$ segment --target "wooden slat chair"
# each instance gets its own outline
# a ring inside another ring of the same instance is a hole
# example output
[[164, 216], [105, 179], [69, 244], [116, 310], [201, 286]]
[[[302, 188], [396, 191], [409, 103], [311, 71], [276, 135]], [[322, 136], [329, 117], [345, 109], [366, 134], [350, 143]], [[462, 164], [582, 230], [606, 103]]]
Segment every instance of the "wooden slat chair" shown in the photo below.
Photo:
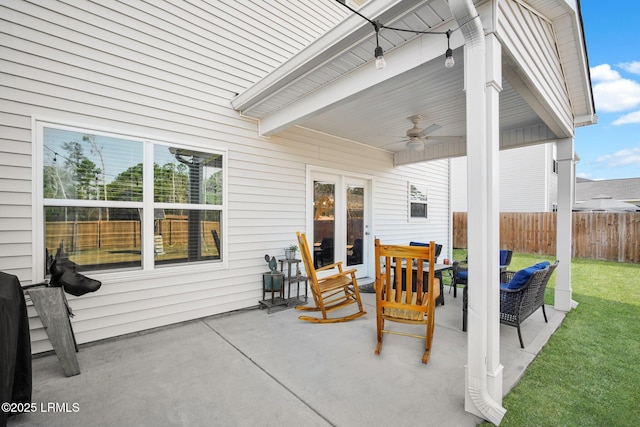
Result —
[[[305, 306], [296, 306], [297, 310], [321, 312], [322, 317], [300, 316], [300, 320], [319, 323], [333, 323], [353, 320], [365, 314], [361, 300], [354, 269], [344, 270], [341, 262], [330, 264], [317, 269], [314, 267], [313, 258], [308, 245], [305, 233], [296, 232], [303, 262], [313, 298], [315, 303], [315, 307]], [[347, 306], [356, 303], [359, 311], [350, 315], [339, 317], [328, 317], [327, 313]], [[318, 277], [317, 272], [334, 270], [333, 274]]]
[[[434, 330], [436, 300], [440, 293], [440, 287], [434, 274], [435, 256], [435, 243], [431, 241], [429, 246], [409, 246], [389, 245], [381, 244], [377, 238], [375, 241], [376, 291], [377, 345], [375, 351], [376, 356], [381, 352], [383, 333], [389, 333], [406, 336], [425, 339], [425, 351], [422, 357], [422, 363], [427, 363], [429, 358]], [[411, 324], [424, 324], [426, 328], [425, 335], [417, 335], [394, 330], [384, 329], [386, 320], [396, 322]], [[408, 267], [413, 269], [416, 274], [410, 274], [402, 271]], [[426, 270], [427, 282], [425, 287], [424, 279]]]

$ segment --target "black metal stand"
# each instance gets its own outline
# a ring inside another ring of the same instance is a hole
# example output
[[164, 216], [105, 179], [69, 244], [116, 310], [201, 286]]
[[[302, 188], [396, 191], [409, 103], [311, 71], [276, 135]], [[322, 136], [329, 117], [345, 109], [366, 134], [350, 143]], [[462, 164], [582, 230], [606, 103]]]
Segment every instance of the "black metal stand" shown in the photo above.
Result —
[[[299, 268], [300, 259], [279, 259], [280, 269], [284, 274], [284, 265], [287, 264], [287, 274], [284, 281], [287, 283], [287, 306], [294, 306], [306, 304], [308, 300], [308, 278], [305, 276], [297, 275]], [[297, 289], [295, 298], [291, 296], [291, 284], [295, 284]], [[300, 297], [300, 284], [304, 282], [304, 301]], [[295, 264], [295, 275], [292, 276], [292, 268]]]
[[[269, 314], [271, 309], [272, 308], [278, 306], [288, 306], [287, 301], [284, 297], [284, 273], [275, 273], [267, 272], [263, 274], [263, 299], [259, 301], [261, 309], [267, 308]], [[271, 298], [267, 300], [266, 295], [267, 292], [271, 292]], [[276, 293], [280, 293], [278, 297], [275, 296]], [[274, 288], [278, 287], [278, 289]]]

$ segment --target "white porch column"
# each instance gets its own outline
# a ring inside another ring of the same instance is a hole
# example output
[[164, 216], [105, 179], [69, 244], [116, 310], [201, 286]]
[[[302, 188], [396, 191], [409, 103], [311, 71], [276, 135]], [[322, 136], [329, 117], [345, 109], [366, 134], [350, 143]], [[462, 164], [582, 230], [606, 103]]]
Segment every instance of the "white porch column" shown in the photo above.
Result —
[[567, 138], [556, 142], [557, 148], [558, 174], [558, 195], [556, 223], [556, 257], [559, 262], [556, 272], [556, 284], [554, 300], [554, 308], [563, 311], [570, 311], [572, 303], [571, 273], [572, 239], [572, 208], [574, 201], [574, 138]]
[[484, 277], [487, 295], [486, 315], [487, 319], [487, 386], [490, 395], [497, 403], [501, 403], [503, 394], [502, 381], [503, 366], [500, 362], [500, 328], [499, 315], [500, 311], [499, 294], [499, 252], [500, 244], [499, 185], [499, 139], [500, 133], [499, 110], [499, 95], [502, 89], [502, 73], [501, 44], [493, 33], [486, 36], [486, 107], [487, 139], [486, 143], [487, 169], [487, 180], [485, 184], [487, 188], [487, 263], [488, 271]]
[[468, 253], [469, 265], [468, 306], [468, 344], [465, 409], [498, 425], [506, 412], [502, 405], [502, 380], [503, 368], [500, 363], [499, 330], [499, 186], [498, 178], [499, 162], [499, 94], [501, 87], [501, 47], [494, 35], [481, 36], [474, 40], [466, 40], [465, 53], [465, 73], [467, 128]]

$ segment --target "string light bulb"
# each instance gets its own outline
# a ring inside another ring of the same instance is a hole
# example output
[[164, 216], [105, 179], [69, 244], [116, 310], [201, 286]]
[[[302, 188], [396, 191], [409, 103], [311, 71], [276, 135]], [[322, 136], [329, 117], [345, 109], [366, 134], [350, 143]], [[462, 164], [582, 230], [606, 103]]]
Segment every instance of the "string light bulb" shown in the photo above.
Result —
[[[412, 33], [416, 35], [423, 34], [435, 34], [446, 35], [447, 39], [447, 49], [445, 55], [445, 68], [451, 68], [454, 66], [455, 62], [452, 49], [450, 47], [450, 37], [452, 33], [461, 28], [459, 27], [453, 30], [450, 29], [445, 32], [424, 30], [415, 30], [404, 28], [398, 28], [384, 25], [379, 20], [371, 20], [350, 6], [343, 0], [335, 0], [337, 2], [373, 25], [376, 35], [376, 47], [374, 52], [375, 60], [375, 65], [377, 69], [383, 69], [386, 65], [386, 61], [384, 58], [384, 52], [379, 43], [379, 32], [382, 28], [393, 31]], [[470, 21], [479, 18], [479, 15], [475, 15], [468, 20]]]
[[372, 23], [375, 29], [376, 37], [376, 47], [374, 52], [375, 60], [375, 65], [376, 69], [382, 69], [386, 66], [386, 62], [384, 58], [384, 54], [383, 50], [379, 44], [379, 30], [383, 25], [378, 21], [373, 21]]
[[446, 31], [447, 41], [447, 49], [445, 55], [445, 67], [447, 68], [451, 68], [454, 66], [455, 62], [453, 55], [452, 49], [450, 47], [450, 40], [451, 30]]
[[376, 69], [383, 69], [386, 65], [386, 61], [384, 58], [383, 51], [381, 47], [377, 46], [375, 50], [375, 65]]

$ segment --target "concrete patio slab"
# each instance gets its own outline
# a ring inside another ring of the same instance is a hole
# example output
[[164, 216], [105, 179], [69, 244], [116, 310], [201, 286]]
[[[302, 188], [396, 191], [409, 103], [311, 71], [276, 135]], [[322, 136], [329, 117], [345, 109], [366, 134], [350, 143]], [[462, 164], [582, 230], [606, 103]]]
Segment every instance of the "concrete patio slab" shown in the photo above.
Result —
[[[39, 410], [11, 418], [8, 426], [156, 426], [160, 425], [199, 426], [223, 425], [228, 426], [360, 426], [383, 425], [473, 426], [483, 420], [464, 411], [464, 378], [467, 338], [461, 330], [461, 299], [445, 293], [445, 305], [436, 307], [436, 328], [430, 360], [426, 366], [420, 362], [424, 341], [386, 334], [380, 355], [375, 357], [375, 294], [363, 293], [367, 315], [350, 322], [331, 324], [313, 324], [297, 320], [300, 311], [288, 309], [268, 314], [266, 310], [252, 309], [207, 318], [81, 347], [78, 357], [82, 374], [66, 378], [54, 354], [33, 360], [33, 400]], [[526, 349], [520, 348], [515, 328], [501, 325], [501, 359], [504, 366], [504, 391], [510, 390], [563, 319], [564, 314], [547, 307], [549, 323], [545, 324], [541, 311], [535, 314], [522, 325]], [[422, 326], [398, 325], [405, 328], [422, 330]]]

